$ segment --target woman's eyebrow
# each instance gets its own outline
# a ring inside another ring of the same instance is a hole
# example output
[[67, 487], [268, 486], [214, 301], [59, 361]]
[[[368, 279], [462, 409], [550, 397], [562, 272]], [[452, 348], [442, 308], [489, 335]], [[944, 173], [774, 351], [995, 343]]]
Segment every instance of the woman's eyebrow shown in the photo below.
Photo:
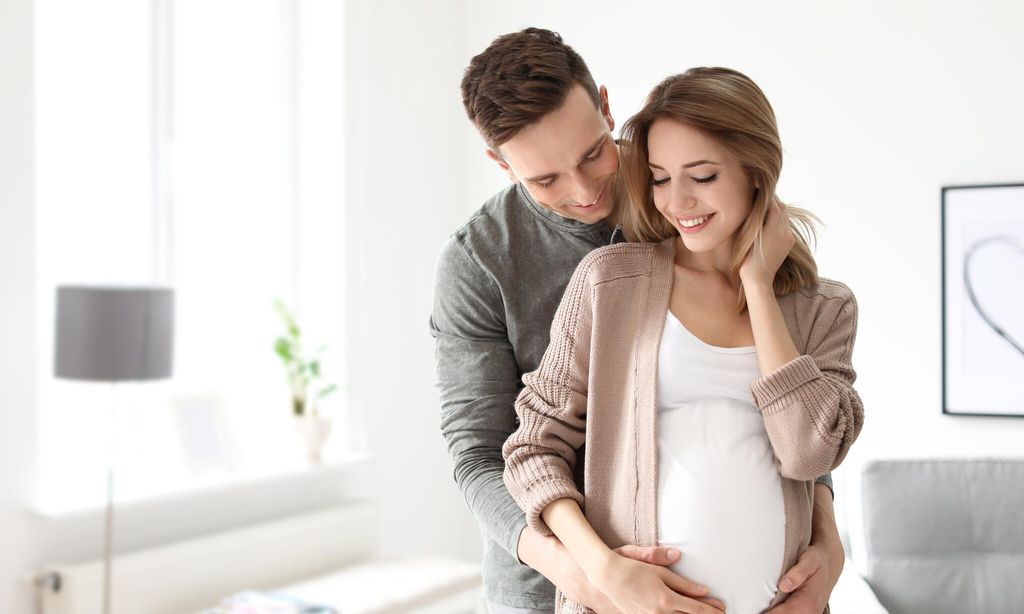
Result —
[[[683, 165], [682, 168], [686, 169], [705, 164], [719, 165], [719, 163], [714, 161], [702, 159], [702, 160], [693, 161]], [[652, 162], [648, 162], [648, 166], [652, 168], [656, 168], [660, 170], [665, 170], [663, 167]]]

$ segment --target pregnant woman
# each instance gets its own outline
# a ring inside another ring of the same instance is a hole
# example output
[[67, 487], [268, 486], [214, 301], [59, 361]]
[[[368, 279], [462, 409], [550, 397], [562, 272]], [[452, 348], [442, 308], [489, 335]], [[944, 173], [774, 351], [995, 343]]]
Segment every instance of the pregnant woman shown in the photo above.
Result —
[[[559, 538], [593, 583], [623, 612], [718, 612], [722, 603], [730, 614], [758, 614], [787, 598], [776, 584], [810, 542], [814, 479], [838, 466], [861, 430], [864, 415], [851, 362], [857, 319], [856, 299], [845, 284], [819, 277], [807, 241], [813, 231], [811, 214], [784, 205], [775, 194], [783, 152], [772, 108], [758, 86], [741, 73], [724, 68], [698, 68], [666, 79], [651, 92], [643, 109], [624, 127], [623, 170], [631, 201], [623, 226], [630, 242], [595, 250], [579, 264], [552, 324], [551, 342], [537, 371], [527, 374], [516, 407], [521, 425], [504, 446], [506, 484], [536, 530]], [[678, 546], [684, 556], [671, 570], [704, 586], [699, 598], [666, 569], [622, 557], [612, 549], [626, 544]], [[573, 480], [577, 449], [586, 444], [583, 494]], [[587, 611], [558, 595], [557, 612]]]

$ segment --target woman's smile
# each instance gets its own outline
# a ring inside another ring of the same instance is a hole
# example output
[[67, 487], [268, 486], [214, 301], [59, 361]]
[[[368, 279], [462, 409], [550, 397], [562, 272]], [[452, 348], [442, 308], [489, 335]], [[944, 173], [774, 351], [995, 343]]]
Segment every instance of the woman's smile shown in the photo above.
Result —
[[681, 232], [688, 234], [694, 234], [699, 232], [705, 228], [716, 214], [714, 212], [698, 217], [681, 218], [677, 217], [676, 222]]

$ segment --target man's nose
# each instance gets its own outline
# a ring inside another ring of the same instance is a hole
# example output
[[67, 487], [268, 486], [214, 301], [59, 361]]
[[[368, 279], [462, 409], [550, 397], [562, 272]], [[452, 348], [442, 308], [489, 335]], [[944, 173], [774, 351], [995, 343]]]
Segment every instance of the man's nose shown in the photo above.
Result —
[[577, 203], [583, 205], [589, 205], [594, 203], [600, 194], [600, 190], [601, 186], [600, 182], [587, 176], [578, 170], [570, 175], [573, 182], [573, 196]]

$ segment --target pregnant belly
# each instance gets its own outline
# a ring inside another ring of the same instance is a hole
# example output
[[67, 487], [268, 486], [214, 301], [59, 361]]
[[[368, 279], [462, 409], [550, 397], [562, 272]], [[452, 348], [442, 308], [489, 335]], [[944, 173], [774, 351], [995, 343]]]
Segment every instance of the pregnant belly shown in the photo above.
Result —
[[681, 407], [658, 413], [659, 486], [658, 491], [658, 542], [663, 545], [678, 547], [683, 554], [679, 562], [671, 567], [674, 572], [709, 587], [711, 595], [723, 601], [729, 614], [757, 614], [765, 609], [775, 595], [782, 572], [785, 538], [785, 516], [780, 479], [761, 416], [753, 407], [738, 401], [715, 399], [713, 403], [691, 402]]

